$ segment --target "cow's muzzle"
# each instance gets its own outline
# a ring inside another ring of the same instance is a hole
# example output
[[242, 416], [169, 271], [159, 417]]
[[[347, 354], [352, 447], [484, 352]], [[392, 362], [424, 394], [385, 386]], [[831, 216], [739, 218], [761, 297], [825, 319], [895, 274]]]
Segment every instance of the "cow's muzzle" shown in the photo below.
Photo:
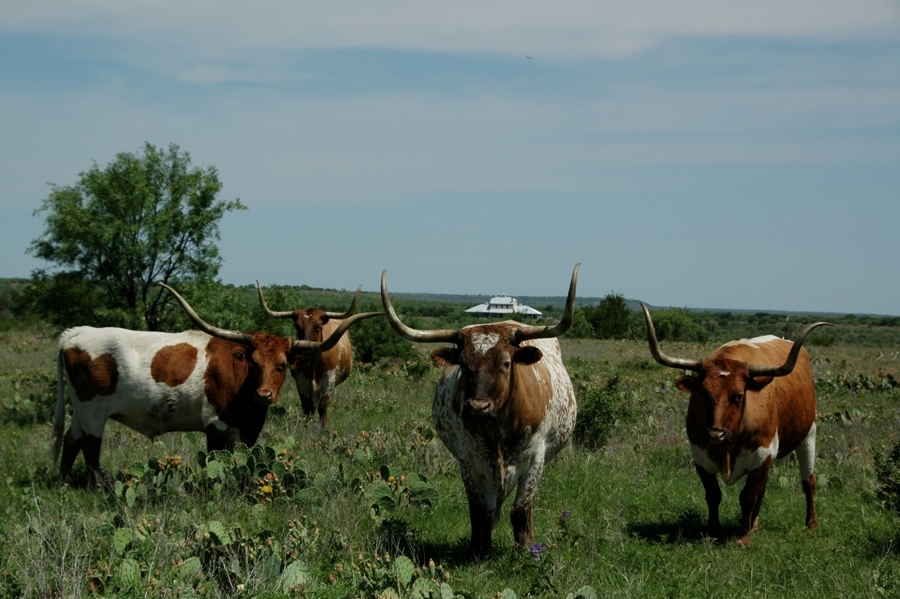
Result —
[[277, 395], [270, 391], [261, 391], [256, 394], [254, 399], [257, 404], [264, 406], [268, 406], [273, 404], [277, 402]]
[[491, 418], [496, 417], [496, 411], [494, 406], [494, 402], [488, 399], [468, 399], [463, 407], [463, 418]]
[[709, 442], [713, 445], [724, 445], [731, 444], [733, 439], [733, 434], [731, 430], [726, 428], [711, 428], [713, 427], [707, 429]]

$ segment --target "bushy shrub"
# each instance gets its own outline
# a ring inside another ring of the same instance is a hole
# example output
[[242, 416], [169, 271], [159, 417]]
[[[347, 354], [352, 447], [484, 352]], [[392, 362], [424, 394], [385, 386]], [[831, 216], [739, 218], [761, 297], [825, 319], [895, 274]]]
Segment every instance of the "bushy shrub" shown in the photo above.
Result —
[[585, 310], [582, 309], [575, 312], [572, 325], [565, 335], [574, 338], [587, 339], [595, 337], [595, 332], [593, 327], [586, 317]]
[[653, 315], [654, 327], [659, 341], [705, 342], [708, 338], [708, 332], [693, 319], [687, 309], [667, 309], [656, 311]]
[[631, 319], [631, 312], [622, 295], [610, 292], [594, 307], [590, 307], [583, 310], [594, 331], [597, 338], [606, 339], [623, 339], [629, 337], [629, 327]]
[[607, 380], [605, 384], [599, 384], [591, 379], [573, 380], [578, 406], [578, 414], [573, 436], [574, 444], [589, 450], [599, 449], [607, 443], [615, 427], [630, 415], [630, 405], [625, 392], [619, 389], [620, 377], [617, 375]]
[[396, 359], [402, 362], [419, 359], [419, 354], [412, 342], [399, 336], [391, 327], [385, 318], [378, 317], [365, 320], [356, 325], [351, 332], [354, 350], [355, 359], [361, 362], [374, 363], [384, 359]]

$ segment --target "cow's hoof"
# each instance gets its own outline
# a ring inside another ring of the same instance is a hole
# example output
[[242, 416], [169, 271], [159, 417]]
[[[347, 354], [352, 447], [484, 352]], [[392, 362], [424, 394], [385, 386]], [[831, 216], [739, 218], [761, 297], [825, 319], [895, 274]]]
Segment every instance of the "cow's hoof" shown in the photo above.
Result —
[[751, 543], [750, 534], [736, 538], [734, 541], [734, 545], [738, 547], [749, 547]]

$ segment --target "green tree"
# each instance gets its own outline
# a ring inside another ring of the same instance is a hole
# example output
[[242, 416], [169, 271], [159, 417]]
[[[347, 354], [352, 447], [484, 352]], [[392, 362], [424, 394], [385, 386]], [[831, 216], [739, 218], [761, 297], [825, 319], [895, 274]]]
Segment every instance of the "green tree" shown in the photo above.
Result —
[[631, 313], [622, 295], [610, 292], [602, 299], [596, 307], [590, 308], [585, 308], [587, 320], [593, 328], [597, 338], [604, 339], [621, 339], [629, 337], [629, 327], [631, 320]]
[[45, 231], [28, 247], [31, 254], [56, 265], [54, 270], [35, 269], [26, 299], [32, 310], [57, 324], [115, 325], [138, 329], [158, 330], [167, 326], [176, 308], [171, 298], [156, 283], [161, 281], [179, 288], [185, 282], [203, 283], [215, 280], [222, 261], [215, 241], [219, 239], [218, 223], [227, 211], [246, 209], [239, 199], [224, 201], [216, 199], [222, 187], [215, 167], [192, 168], [189, 155], [173, 143], [165, 150], [146, 143], [141, 154], [121, 153], [103, 169], [95, 163], [89, 171], [80, 173], [76, 185], [60, 187], [55, 185], [35, 214], [46, 213]]
[[[365, 363], [375, 363], [385, 359], [396, 359], [402, 361], [419, 359], [419, 354], [413, 343], [397, 334], [391, 327], [386, 318], [378, 317], [365, 320], [355, 325], [351, 332], [354, 356], [357, 361]], [[367, 308], [360, 308], [360, 311], [377, 311], [380, 307], [372, 306]], [[420, 326], [416, 321], [412, 320], [408, 325], [412, 326]]]
[[595, 338], [595, 332], [593, 327], [588, 320], [585, 314], [585, 309], [575, 311], [572, 324], [570, 328], [567, 332], [567, 336], [574, 338]]
[[677, 309], [678, 308], [658, 310], [653, 314], [653, 321], [658, 340], [693, 342], [702, 342], [707, 340], [708, 332], [692, 318], [691, 313], [687, 308]]

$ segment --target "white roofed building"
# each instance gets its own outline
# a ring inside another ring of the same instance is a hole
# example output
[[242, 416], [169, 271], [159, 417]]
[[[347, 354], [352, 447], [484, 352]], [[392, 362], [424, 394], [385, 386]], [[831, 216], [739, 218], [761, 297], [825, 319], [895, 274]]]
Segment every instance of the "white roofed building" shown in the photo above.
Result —
[[490, 302], [477, 305], [465, 310], [466, 313], [486, 317], [497, 317], [501, 318], [508, 317], [517, 314], [527, 318], [532, 318], [536, 319], [540, 317], [542, 313], [524, 304], [519, 304], [515, 298], [504, 295], [491, 298]]

